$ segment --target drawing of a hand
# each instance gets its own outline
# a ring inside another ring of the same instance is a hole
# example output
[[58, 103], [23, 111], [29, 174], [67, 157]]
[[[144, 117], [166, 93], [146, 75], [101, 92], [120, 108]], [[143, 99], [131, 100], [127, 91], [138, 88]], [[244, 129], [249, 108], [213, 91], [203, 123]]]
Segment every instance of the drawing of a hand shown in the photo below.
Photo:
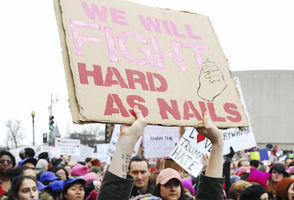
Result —
[[203, 64], [202, 70], [201, 70], [199, 78], [199, 86], [197, 92], [198, 96], [203, 99], [207, 101], [212, 101], [224, 91], [227, 86], [222, 73], [219, 69], [217, 65], [213, 62], [209, 60], [206, 60]]

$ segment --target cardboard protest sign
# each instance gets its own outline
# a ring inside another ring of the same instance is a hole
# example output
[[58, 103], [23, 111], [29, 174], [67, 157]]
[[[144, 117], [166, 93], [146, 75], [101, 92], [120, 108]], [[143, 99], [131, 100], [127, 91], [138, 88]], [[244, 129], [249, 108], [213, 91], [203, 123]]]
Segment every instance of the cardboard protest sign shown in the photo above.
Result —
[[153, 126], [146, 126], [143, 137], [144, 157], [149, 159], [150, 158], [160, 158], [169, 156], [170, 152], [174, 149], [179, 140], [179, 128], [177, 127], [173, 127]]
[[239, 127], [248, 126], [248, 122], [245, 114], [234, 82], [230, 73], [228, 63], [223, 53], [208, 17], [203, 15], [149, 7], [126, 1], [100, 0], [54, 0], [57, 20], [59, 29], [69, 94], [69, 99], [72, 116], [75, 123], [97, 122], [130, 123], [134, 120], [131, 109], [134, 105], [138, 106], [149, 124], [169, 126], [177, 125], [182, 126], [190, 126], [201, 125], [203, 113], [207, 110], [215, 124], [219, 127]]
[[78, 139], [59, 138], [58, 138], [56, 138], [55, 141], [55, 156], [65, 155], [76, 156], [80, 156], [80, 140]]
[[107, 143], [103, 144], [98, 144], [96, 145], [97, 153], [97, 158], [103, 163], [111, 164], [110, 163], [110, 156], [107, 155], [108, 147], [109, 149], [109, 144]]
[[[113, 130], [111, 139], [109, 144], [108, 149], [107, 155], [111, 156], [111, 157], [113, 156], [116, 149], [118, 138], [119, 140], [120, 130], [120, 125], [115, 125]], [[137, 155], [142, 139], [142, 137], [140, 137], [136, 144], [134, 148], [133, 155], [131, 156], [133, 156]]]
[[184, 134], [181, 138], [179, 142], [172, 152], [170, 153], [170, 157], [190, 174], [196, 177], [198, 176], [203, 167], [202, 158], [203, 155], [210, 152], [212, 146], [210, 141], [206, 138], [197, 132], [196, 129], [192, 128], [187, 128]]

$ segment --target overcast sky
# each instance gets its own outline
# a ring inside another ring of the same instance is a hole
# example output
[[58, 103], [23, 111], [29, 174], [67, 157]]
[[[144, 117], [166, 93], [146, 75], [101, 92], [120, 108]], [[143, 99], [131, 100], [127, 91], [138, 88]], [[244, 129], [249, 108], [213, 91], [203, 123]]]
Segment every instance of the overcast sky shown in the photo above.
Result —
[[[1, 139], [6, 133], [4, 122], [10, 119], [20, 119], [27, 137], [22, 144], [30, 145], [32, 141], [32, 128], [31, 113], [33, 109], [36, 113], [35, 120], [36, 143], [40, 145], [43, 132], [48, 132], [48, 107], [50, 103], [50, 93], [59, 98], [53, 105], [53, 113], [62, 135], [73, 130], [81, 128], [72, 124], [67, 101], [68, 97], [58, 32], [53, 5], [53, 0], [10, 0], [1, 2], [0, 11], [1, 30], [0, 35], [0, 51], [1, 55], [0, 82], [2, 94], [0, 100], [0, 129]], [[294, 16], [292, 0], [215, 0], [182, 0], [178, 1], [164, 0], [134, 0], [140, 3], [156, 7], [169, 8], [175, 10], [184, 10], [209, 16], [225, 55], [229, 61], [230, 69], [234, 71], [243, 70], [265, 70], [269, 69], [284, 70], [294, 70], [294, 29], [293, 22]], [[0, 144], [4, 144], [2, 138]]]

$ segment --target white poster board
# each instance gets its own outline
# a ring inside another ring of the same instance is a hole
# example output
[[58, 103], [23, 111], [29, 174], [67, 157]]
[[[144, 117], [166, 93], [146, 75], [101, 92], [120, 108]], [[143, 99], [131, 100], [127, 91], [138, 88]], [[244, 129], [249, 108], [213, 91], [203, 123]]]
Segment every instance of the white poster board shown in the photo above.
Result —
[[94, 151], [95, 149], [91, 147], [81, 144], [80, 145], [80, 155], [78, 156], [71, 156], [71, 161], [74, 161], [72, 162], [77, 161], [75, 162], [79, 161], [83, 161], [81, 162], [85, 161], [85, 160], [87, 157], [94, 158]]
[[190, 174], [196, 177], [198, 176], [198, 175], [201, 171], [203, 167], [203, 165], [201, 159], [203, 155], [204, 154], [209, 153], [211, 148], [211, 142], [206, 138], [200, 134], [197, 133], [196, 129], [189, 127], [188, 127], [177, 145], [174, 149], [170, 154], [170, 157]]
[[59, 138], [58, 138], [56, 138], [55, 141], [55, 156], [65, 155], [76, 156], [80, 156], [80, 140], [78, 139]]
[[109, 144], [107, 143], [103, 144], [98, 144], [96, 145], [97, 149], [97, 157], [96, 155], [97, 159], [98, 159], [103, 163], [111, 164], [110, 163], [110, 156], [107, 155], [108, 150], [109, 146]]
[[[115, 125], [113, 130], [111, 139], [109, 145], [108, 149], [108, 153], [107, 154], [112, 157], [113, 157], [114, 153], [116, 149], [117, 143], [120, 133], [120, 125]], [[142, 137], [140, 137], [136, 144], [134, 148], [133, 155], [131, 156], [133, 156], [137, 155], [142, 139]]]
[[38, 155], [42, 153], [43, 152], [48, 152], [48, 157], [51, 158], [55, 157], [55, 148], [53, 146], [43, 145], [36, 148], [36, 154]]
[[148, 159], [151, 158], [160, 158], [169, 156], [170, 152], [174, 149], [179, 140], [179, 127], [173, 127], [153, 126], [146, 126], [144, 133], [143, 139], [144, 153], [144, 157]]

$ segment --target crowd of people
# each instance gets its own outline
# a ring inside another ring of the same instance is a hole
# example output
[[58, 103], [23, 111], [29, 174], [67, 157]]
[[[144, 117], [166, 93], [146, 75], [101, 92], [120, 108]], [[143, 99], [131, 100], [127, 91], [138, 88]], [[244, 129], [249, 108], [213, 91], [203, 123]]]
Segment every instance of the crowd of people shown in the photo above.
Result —
[[0, 200], [27, 200], [31, 199], [58, 200], [125, 200], [129, 199], [136, 200], [194, 200], [222, 200], [226, 199], [243, 200], [264, 200], [268, 199], [285, 200], [294, 200], [294, 158], [288, 158], [283, 162], [269, 162], [265, 164], [257, 160], [251, 160], [246, 157], [239, 159], [235, 159], [235, 153], [232, 148], [230, 153], [223, 157], [223, 135], [211, 121], [209, 115], [204, 115], [203, 122], [204, 127], [195, 129], [212, 142], [212, 148], [209, 156], [204, 155], [203, 160], [204, 168], [198, 177], [194, 177], [175, 165], [168, 159], [159, 159], [157, 165], [152, 164], [141, 155], [132, 156], [134, 147], [139, 137], [143, 134], [146, 122], [139, 109], [135, 105], [134, 110], [136, 120], [130, 125], [122, 125], [116, 150], [110, 164], [103, 163], [96, 158], [87, 158], [83, 161], [72, 163], [69, 155], [64, 155], [59, 158], [49, 158], [48, 152], [43, 152], [36, 156], [34, 150], [28, 147], [19, 153], [21, 161], [17, 163], [15, 157], [8, 151], [4, 150], [0, 151]]

